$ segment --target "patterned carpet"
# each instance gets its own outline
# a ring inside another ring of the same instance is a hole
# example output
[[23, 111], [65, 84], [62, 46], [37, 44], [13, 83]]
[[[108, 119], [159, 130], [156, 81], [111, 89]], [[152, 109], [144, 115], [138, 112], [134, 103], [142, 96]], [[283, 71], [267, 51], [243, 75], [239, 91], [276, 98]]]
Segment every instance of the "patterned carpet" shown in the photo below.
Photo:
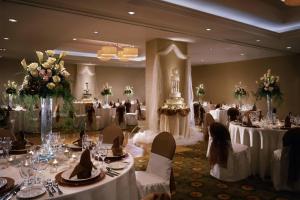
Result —
[[[248, 179], [238, 182], [233, 183], [223, 182], [213, 178], [209, 174], [209, 166], [205, 155], [207, 147], [204, 142], [199, 142], [198, 144], [190, 146], [177, 148], [174, 160], [173, 159], [174, 174], [176, 182], [176, 192], [172, 197], [173, 200], [181, 200], [196, 199], [211, 200], [215, 199], [222, 200], [230, 200], [228, 199], [237, 200], [300, 200], [300, 194], [285, 192], [276, 192], [273, 187], [271, 181], [263, 181], [257, 177], [249, 177]], [[148, 156], [136, 158], [136, 170], [145, 170], [148, 162]]]

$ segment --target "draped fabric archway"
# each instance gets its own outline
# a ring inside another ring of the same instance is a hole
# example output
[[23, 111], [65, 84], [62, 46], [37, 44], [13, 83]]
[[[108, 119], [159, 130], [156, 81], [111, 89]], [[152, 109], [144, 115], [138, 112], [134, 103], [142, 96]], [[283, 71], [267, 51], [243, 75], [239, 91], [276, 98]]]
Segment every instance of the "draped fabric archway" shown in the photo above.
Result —
[[149, 111], [148, 117], [148, 121], [149, 129], [155, 132], [159, 131], [158, 126], [159, 118], [158, 111], [159, 107], [163, 105], [164, 101], [162, 93], [162, 72], [160, 64], [160, 56], [164, 56], [168, 54], [173, 51], [178, 59], [186, 60], [187, 66], [185, 70], [185, 74], [184, 92], [183, 96], [187, 104], [191, 110], [189, 117], [190, 127], [195, 125], [194, 119], [193, 104], [193, 93], [191, 75], [191, 64], [187, 56], [183, 54], [179, 48], [175, 44], [171, 44], [164, 50], [159, 52], [155, 55], [152, 76], [151, 98], [151, 102], [147, 103]]

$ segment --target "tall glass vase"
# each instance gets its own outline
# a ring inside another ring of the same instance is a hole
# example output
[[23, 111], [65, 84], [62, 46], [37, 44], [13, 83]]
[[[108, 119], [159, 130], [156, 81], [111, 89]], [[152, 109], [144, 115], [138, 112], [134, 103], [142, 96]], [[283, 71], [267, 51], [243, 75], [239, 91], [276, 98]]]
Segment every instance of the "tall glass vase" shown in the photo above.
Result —
[[13, 105], [13, 94], [8, 94], [8, 103], [9, 109], [12, 109]]
[[46, 156], [50, 156], [52, 154], [51, 145], [52, 127], [52, 103], [53, 99], [51, 97], [47, 97], [45, 98], [41, 98], [41, 137], [42, 145], [44, 149], [45, 152], [44, 152]]
[[109, 96], [110, 95], [105, 95], [105, 105], [109, 105], [109, 98], [108, 100]]
[[267, 95], [267, 119], [270, 123], [273, 119], [272, 108], [272, 97], [269, 95]]

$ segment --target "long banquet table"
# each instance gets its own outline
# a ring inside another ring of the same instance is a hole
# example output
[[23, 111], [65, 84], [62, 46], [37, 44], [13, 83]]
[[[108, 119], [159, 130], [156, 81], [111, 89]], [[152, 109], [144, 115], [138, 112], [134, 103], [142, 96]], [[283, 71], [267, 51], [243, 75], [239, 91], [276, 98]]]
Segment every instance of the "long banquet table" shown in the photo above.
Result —
[[266, 127], [262, 128], [252, 127], [248, 127], [238, 124], [234, 122], [230, 122], [229, 129], [232, 143], [238, 143], [243, 144], [249, 146], [251, 153], [251, 166], [252, 174], [254, 175], [258, 174], [263, 180], [265, 177], [270, 175], [271, 166], [271, 162], [273, 154], [273, 151], [277, 149], [282, 147], [282, 140], [283, 136], [287, 130], [282, 129], [278, 128]]
[[[62, 191], [63, 191], [64, 195], [59, 195], [55, 192], [55, 196], [50, 198], [47, 193], [36, 199], [53, 199], [76, 200], [92, 200], [96, 199], [107, 200], [138, 200], [138, 194], [136, 184], [135, 172], [134, 165], [134, 158], [130, 155], [123, 161], [128, 162], [128, 166], [122, 170], [117, 170], [120, 174], [119, 176], [111, 177], [106, 175], [104, 179], [99, 182], [89, 185], [85, 186], [71, 187], [63, 186], [59, 186]], [[22, 180], [19, 174], [19, 169], [15, 166], [10, 165], [8, 168], [2, 169], [0, 171], [0, 177], [9, 177], [14, 179], [16, 183], [20, 183]], [[43, 178], [48, 179], [54, 180], [55, 176], [59, 171], [55, 173], [51, 173], [48, 167], [44, 173], [43, 171]]]

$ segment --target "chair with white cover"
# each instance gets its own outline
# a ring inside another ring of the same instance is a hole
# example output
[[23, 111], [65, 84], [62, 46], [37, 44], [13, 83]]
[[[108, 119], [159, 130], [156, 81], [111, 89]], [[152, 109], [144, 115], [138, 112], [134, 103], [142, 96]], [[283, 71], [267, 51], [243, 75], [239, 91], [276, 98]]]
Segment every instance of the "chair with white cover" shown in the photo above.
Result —
[[214, 123], [215, 121], [211, 114], [209, 113], [205, 113], [204, 117], [204, 121], [203, 132], [205, 141], [208, 141], [208, 144], [206, 157], [208, 157], [209, 151], [210, 146], [212, 142], [212, 139], [210, 135], [209, 130], [210, 125]]
[[103, 129], [102, 133], [103, 135], [103, 143], [108, 144], [113, 144], [113, 140], [117, 137], [119, 137], [121, 143], [123, 144], [124, 138], [123, 132], [121, 128], [119, 126], [112, 123], [113, 124], [111, 124]]
[[210, 127], [210, 133], [212, 138], [212, 142], [209, 150], [209, 154], [208, 158], [211, 166], [210, 175], [220, 180], [225, 181], [232, 182], [241, 180], [246, 178], [250, 175], [251, 171], [250, 162], [250, 149], [246, 145], [238, 144], [231, 144], [229, 131], [223, 124], [219, 123], [213, 123]]
[[132, 113], [125, 113], [125, 119], [126, 125], [134, 126], [138, 124], [138, 113], [136, 112]]
[[274, 151], [272, 163], [273, 164], [272, 175], [273, 184], [275, 189], [278, 190], [295, 191], [300, 192], [300, 155], [300, 128], [293, 128], [286, 132], [282, 139], [283, 147], [282, 149], [278, 149]]
[[175, 184], [172, 167], [172, 160], [174, 156], [176, 148], [176, 143], [171, 133], [166, 132], [162, 132], [155, 137], [152, 144], [151, 152], [149, 161], [147, 167], [146, 171], [136, 171], [136, 178], [139, 196], [139, 200], [140, 199], [151, 193], [166, 193], [170, 194], [175, 188]]

